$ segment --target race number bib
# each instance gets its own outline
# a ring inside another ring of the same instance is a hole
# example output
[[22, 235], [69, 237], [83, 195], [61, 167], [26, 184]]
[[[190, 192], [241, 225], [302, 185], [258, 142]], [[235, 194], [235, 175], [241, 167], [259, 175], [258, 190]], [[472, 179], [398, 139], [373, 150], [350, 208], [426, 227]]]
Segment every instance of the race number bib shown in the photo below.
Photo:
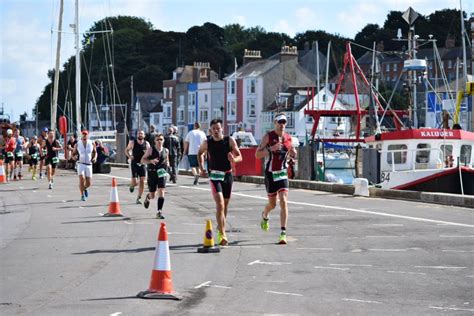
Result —
[[11, 158], [15, 157], [14, 156], [13, 152], [7, 152], [7, 157]]
[[165, 169], [161, 168], [157, 170], [157, 174], [159, 178], [164, 177], [166, 177], [168, 175]]
[[20, 158], [21, 157], [23, 157], [23, 152], [20, 151], [16, 153], [16, 156]]
[[225, 177], [225, 172], [221, 171], [211, 171], [209, 176], [210, 180], [215, 181], [223, 181]]
[[281, 170], [275, 171], [272, 172], [272, 177], [274, 182], [288, 179], [288, 177], [287, 170], [285, 169]]
[[57, 157], [53, 157], [52, 159], [52, 163], [56, 164], [59, 163], [59, 158]]
[[43, 155], [46, 155], [47, 154], [47, 150], [45, 149], [42, 150]]
[[38, 159], [38, 153], [34, 153], [36, 154], [32, 154], [31, 157], [33, 159]]

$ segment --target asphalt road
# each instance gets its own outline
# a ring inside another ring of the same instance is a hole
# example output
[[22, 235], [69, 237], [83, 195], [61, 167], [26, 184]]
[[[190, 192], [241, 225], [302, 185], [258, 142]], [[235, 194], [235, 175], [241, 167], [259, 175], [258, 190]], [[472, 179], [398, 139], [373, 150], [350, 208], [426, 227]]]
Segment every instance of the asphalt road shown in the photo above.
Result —
[[262, 232], [259, 227], [260, 215], [266, 200], [264, 186], [235, 182], [228, 219], [230, 245], [216, 254], [199, 254], [196, 250], [203, 242], [206, 219], [211, 218], [215, 226], [214, 205], [207, 180], [202, 179], [199, 186], [193, 186], [191, 177], [181, 176], [177, 185], [168, 186], [164, 207], [170, 247], [170, 255], [174, 288], [183, 297], [183, 301], [145, 300], [134, 297], [148, 287], [153, 266], [160, 220], [154, 218], [155, 200], [148, 211], [135, 203], [135, 195], [128, 191], [128, 170], [114, 168], [111, 173], [117, 177], [121, 209], [126, 218], [107, 218], [101, 216], [108, 208], [112, 175], [95, 175], [88, 202], [80, 202], [76, 177], [72, 172], [60, 170], [53, 190], [48, 190], [46, 180], [26, 180], [0, 185], [0, 314], [5, 315], [474, 315], [474, 209], [370, 198], [356, 197], [295, 189], [290, 191], [288, 245], [278, 245], [279, 223], [279, 209], [270, 215], [270, 231]]

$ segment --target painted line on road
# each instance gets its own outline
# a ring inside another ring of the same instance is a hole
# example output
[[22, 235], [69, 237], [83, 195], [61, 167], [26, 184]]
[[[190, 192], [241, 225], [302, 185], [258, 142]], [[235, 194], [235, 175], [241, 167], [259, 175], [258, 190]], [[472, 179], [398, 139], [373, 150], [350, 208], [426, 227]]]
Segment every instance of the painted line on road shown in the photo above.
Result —
[[156, 223], [146, 222], [139, 222], [141, 223], [134, 222], [124, 221], [125, 224], [132, 225], [153, 225]]
[[292, 293], [284, 292], [268, 291], [264, 291], [267, 293], [281, 295], [296, 296], [303, 297], [303, 295], [302, 294]]
[[265, 262], [258, 260], [256, 260], [248, 264], [249, 266], [252, 265], [256, 264], [269, 265], [290, 265], [293, 263], [289, 262]]
[[211, 281], [207, 281], [203, 283], [194, 287], [196, 289], [200, 288], [207, 285], [211, 283]]
[[373, 265], [367, 264], [330, 264], [330, 266], [340, 266], [345, 267], [343, 266], [350, 267], [373, 267]]
[[454, 269], [452, 270], [461, 269], [465, 269], [466, 267], [447, 266], [415, 266], [415, 268], [419, 268], [434, 269]]
[[469, 276], [465, 276], [468, 278], [474, 278], [474, 275], [467, 275]]
[[[375, 215], [388, 217], [404, 219], [415, 221], [425, 222], [439, 224], [444, 224], [454, 226], [474, 228], [474, 225], [459, 223], [436, 220], [425, 218], [416, 217], [400, 215], [396, 214], [386, 213], [349, 208], [336, 206], [332, 206], [317, 204], [301, 202], [288, 201], [288, 204], [315, 207], [329, 209], [346, 211], [365, 214]], [[239, 193], [231, 193], [236, 196], [258, 199], [267, 201], [268, 197], [257, 196]], [[210, 191], [210, 188], [202, 188], [186, 186], [178, 185], [177, 187], [206, 191]], [[129, 181], [129, 178], [119, 177], [115, 177], [125, 179]], [[100, 174], [102, 176], [111, 177], [115, 176], [112, 176]], [[471, 236], [474, 237], [474, 235]]]
[[474, 235], [439, 235], [440, 238], [473, 238], [474, 236]]
[[341, 300], [346, 301], [356, 302], [363, 303], [378, 304], [382, 304], [381, 302], [368, 300], [353, 299], [349, 298], [344, 298]]
[[444, 252], [459, 253], [473, 253], [474, 251], [474, 250], [459, 250], [449, 249], [445, 249], [441, 251]]
[[316, 266], [313, 268], [318, 269], [323, 269], [338, 270], [345, 271], [350, 270], [349, 268], [345, 268], [331, 267]]
[[122, 314], [122, 312], [117, 312], [110, 314], [110, 316], [118, 316]]
[[465, 311], [474, 312], [474, 309], [459, 308], [453, 307], [447, 307], [433, 306], [428, 307], [432, 309], [444, 310], [461, 311]]
[[369, 251], [373, 251], [388, 252], [404, 252], [408, 249], [368, 249]]
[[397, 271], [390, 270], [386, 272], [390, 273], [401, 274], [418, 275], [426, 275], [426, 273], [414, 272], [398, 271]]
[[207, 281], [203, 283], [194, 287], [196, 289], [198, 289], [204, 287], [213, 287], [218, 288], [231, 289], [232, 287], [217, 285], [211, 285], [212, 282], [211, 281]]

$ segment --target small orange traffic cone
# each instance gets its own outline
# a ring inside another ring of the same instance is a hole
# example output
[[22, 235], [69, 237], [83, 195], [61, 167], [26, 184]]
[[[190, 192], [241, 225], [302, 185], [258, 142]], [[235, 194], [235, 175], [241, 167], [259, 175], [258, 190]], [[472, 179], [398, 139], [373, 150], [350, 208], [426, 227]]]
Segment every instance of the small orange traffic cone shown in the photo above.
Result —
[[0, 159], [0, 183], [7, 183], [5, 173], [3, 164], [3, 160]]
[[165, 223], [161, 223], [161, 224], [158, 236], [158, 241], [155, 253], [154, 267], [152, 271], [149, 289], [138, 293], [137, 297], [141, 298], [158, 299], [167, 299], [180, 300], [182, 299], [173, 289], [169, 251], [168, 237]]
[[200, 253], [215, 253], [220, 252], [220, 248], [215, 246], [212, 229], [212, 222], [209, 218], [206, 222], [206, 230], [205, 232], [203, 246], [199, 248], [198, 248], [197, 252]]
[[116, 179], [112, 177], [112, 187], [110, 196], [110, 200], [108, 212], [102, 216], [107, 217], [123, 217], [123, 215], [121, 212], [119, 200], [118, 195]]

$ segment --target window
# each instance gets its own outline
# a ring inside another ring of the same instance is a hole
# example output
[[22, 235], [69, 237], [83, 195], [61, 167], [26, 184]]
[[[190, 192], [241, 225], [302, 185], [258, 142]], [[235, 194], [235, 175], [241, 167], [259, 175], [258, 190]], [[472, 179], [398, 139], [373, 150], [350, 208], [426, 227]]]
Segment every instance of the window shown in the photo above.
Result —
[[235, 118], [236, 112], [236, 101], [228, 101], [227, 108], [227, 117], [230, 118]]
[[168, 89], [169, 88], [165, 87], [163, 89], [164, 94], [164, 98], [167, 98], [168, 97], [167, 94]]
[[165, 106], [164, 111], [164, 118], [171, 118], [171, 106]]
[[184, 95], [180, 95], [179, 98], [179, 107], [184, 107]]
[[246, 108], [247, 116], [250, 117], [254, 117], [256, 116], [255, 105], [255, 100], [253, 99], [249, 99], [251, 100], [247, 100], [247, 110]]
[[213, 114], [212, 118], [214, 119], [218, 118], [222, 118], [222, 115], [220, 109], [215, 109], [213, 110]]
[[471, 155], [472, 149], [471, 145], [463, 145], [461, 146], [460, 155], [460, 163], [462, 164], [469, 165], [471, 162]]
[[231, 135], [236, 132], [237, 132], [237, 124], [228, 124], [229, 131], [229, 135]]
[[453, 66], [452, 60], [448, 60], [448, 69], [451, 69]]
[[188, 124], [192, 124], [192, 123], [196, 122], [195, 114], [195, 110], [193, 109], [188, 109]]
[[[427, 163], [429, 162], [430, 154], [430, 145], [428, 144], [417, 144], [416, 159], [416, 163]], [[422, 149], [428, 149], [426, 150], [420, 150]]]
[[227, 93], [230, 95], [234, 95], [235, 93], [235, 80], [232, 80], [227, 82]]
[[313, 117], [310, 115], [305, 115], [306, 119], [307, 124], [308, 123], [312, 123], [313, 121]]
[[389, 145], [388, 147], [387, 158], [387, 162], [388, 164], [392, 164], [392, 156], [394, 160], [394, 164], [402, 164], [406, 163], [407, 155], [407, 146], [405, 145], [399, 144], [401, 145], [396, 144], [398, 145]]
[[386, 72], [389, 72], [390, 70], [390, 64], [387, 63], [386, 66]]
[[293, 128], [294, 126], [294, 117], [293, 112], [288, 112], [284, 114], [286, 115], [288, 122], [287, 120], [287, 125], [285, 125], [289, 128]]
[[202, 122], [207, 122], [208, 120], [208, 111], [207, 109], [205, 110], [200, 110], [200, 117], [199, 121]]
[[173, 96], [173, 87], [169, 87], [169, 98], [172, 98]]
[[254, 79], [250, 79], [247, 83], [247, 93], [251, 94], [255, 94], [256, 90], [256, 80]]
[[397, 70], [397, 68], [398, 64], [396, 63], [394, 63], [393, 66], [393, 71], [396, 72]]
[[440, 148], [441, 152], [440, 155], [440, 159], [443, 161], [445, 161], [447, 157], [452, 156], [453, 154], [453, 146], [451, 145], [441, 145]]
[[208, 100], [208, 94], [206, 94], [208, 93], [204, 94], [204, 102], [206, 102], [207, 104]]
[[179, 109], [178, 112], [178, 121], [180, 122], [184, 122], [184, 109]]
[[193, 92], [189, 92], [188, 95], [188, 106], [195, 106], [196, 104], [196, 94]]

